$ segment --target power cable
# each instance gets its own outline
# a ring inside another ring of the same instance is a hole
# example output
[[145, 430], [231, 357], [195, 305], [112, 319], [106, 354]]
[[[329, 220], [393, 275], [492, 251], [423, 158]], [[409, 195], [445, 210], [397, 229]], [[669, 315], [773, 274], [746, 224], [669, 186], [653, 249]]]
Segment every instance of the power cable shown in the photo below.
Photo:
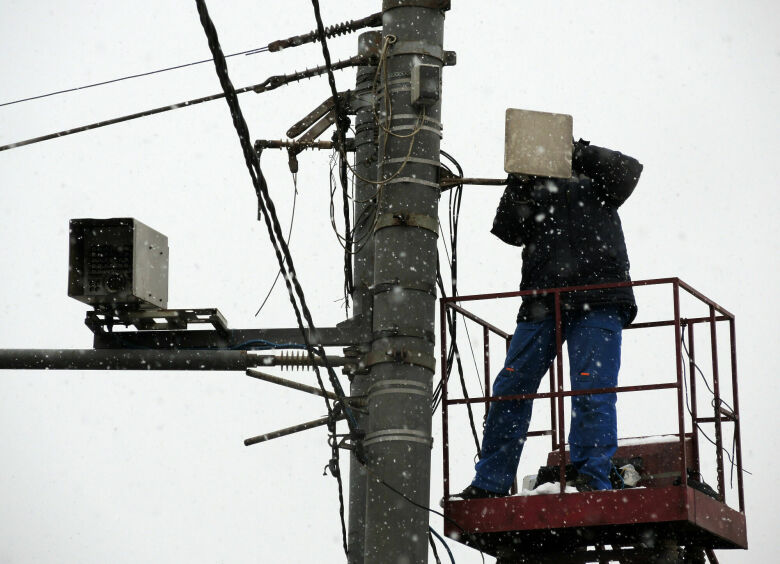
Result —
[[[455, 564], [455, 560], [453, 555], [447, 543], [442, 536], [437, 533], [433, 528], [429, 526], [429, 535], [431, 534], [437, 538], [445, 548], [449, 556], [451, 563]], [[431, 542], [432, 548], [434, 543]], [[436, 552], [434, 547], [434, 553]], [[437, 562], [438, 560], [438, 554], [437, 556]]]
[[[0, 146], [0, 151], [7, 150], [95, 129], [140, 118], [195, 105], [227, 97], [224, 92], [160, 107], [86, 125]], [[232, 90], [236, 94], [241, 94], [250, 91], [261, 93], [273, 90], [287, 84], [323, 74], [327, 69], [323, 66], [319, 66], [286, 75], [279, 75], [271, 76], [261, 83]], [[364, 62], [365, 58], [360, 55], [331, 64], [332, 70], [338, 70], [358, 65]]]
[[[210, 58], [197, 61], [168, 67], [146, 72], [134, 74], [72, 88], [60, 90], [3, 103], [0, 103], [0, 107], [16, 104], [24, 102], [87, 89], [95, 87], [119, 82], [135, 78], [143, 77], [188, 67], [214, 61]], [[251, 55], [267, 51], [269, 50], [268, 46], [247, 50], [225, 55], [225, 58], [235, 57], [239, 55]]]
[[[86, 89], [132, 79], [197, 65], [214, 61], [210, 58], [201, 60], [108, 80], [67, 89], [60, 90], [3, 103], [0, 103], [0, 107]], [[286, 48], [298, 46], [319, 40], [319, 33], [315, 31], [307, 34], [295, 36], [285, 39], [274, 41], [265, 46], [225, 55], [225, 59], [241, 55], [252, 55], [264, 52], [278, 52]], [[364, 18], [344, 22], [325, 28], [324, 32], [328, 38], [353, 32], [366, 27], [374, 27], [381, 26], [381, 19], [382, 13], [378, 12]]]
[[[289, 247], [295, 216], [296, 206], [298, 194], [297, 173], [292, 173], [294, 189], [294, 194], [289, 228], [286, 243]], [[256, 318], [264, 307], [271, 295], [282, 273], [281, 269], [277, 271], [276, 276], [273, 281], [262, 302], [255, 314]]]
[[436, 546], [434, 542], [432, 532], [431, 534], [432, 529], [429, 525], [428, 535], [428, 539], [429, 545], [434, 556], [436, 564], [441, 564], [441, 560], [440, 560]]
[[327, 44], [326, 33], [321, 16], [320, 7], [318, 0], [312, 0], [312, 5], [317, 25], [317, 35], [321, 45], [331, 91], [335, 115], [336, 135], [336, 145], [340, 153], [339, 176], [342, 189], [343, 209], [345, 228], [345, 235], [344, 272], [345, 276], [344, 291], [344, 297], [347, 310], [349, 306], [349, 299], [354, 290], [351, 252], [352, 248], [352, 234], [349, 210], [348, 191], [346, 145], [346, 132], [349, 126], [349, 119], [343, 106], [335, 83], [335, 79], [331, 65], [331, 57]]
[[[260, 213], [264, 219], [270, 240], [274, 248], [280, 268], [283, 272], [291, 303], [308, 352], [309, 358], [314, 367], [320, 390], [326, 392], [315, 358], [315, 348], [327, 370], [340, 408], [346, 417], [352, 436], [357, 433], [357, 425], [353, 414], [346, 402], [343, 390], [321, 344], [312, 345], [301, 318], [301, 310], [311, 332], [316, 330], [296, 273], [293, 261], [284, 239], [272, 200], [256, 154], [252, 147], [250, 134], [229, 75], [225, 59], [222, 53], [217, 32], [210, 17], [204, 0], [196, 0], [199, 16], [213, 56], [216, 70], [238, 135], [248, 170], [257, 194]], [[342, 482], [340, 472], [331, 470], [338, 482], [341, 521], [345, 552], [347, 549], [345, 534], [343, 492]], [[324, 397], [330, 420], [328, 428], [335, 435], [336, 410], [331, 407], [329, 399]], [[338, 446], [335, 441], [331, 445], [336, 454], [331, 461], [338, 471]]]
[[[693, 413], [689, 402], [687, 378], [687, 371], [684, 363], [682, 363], [684, 391], [686, 408], [693, 419]], [[730, 453], [726, 448], [721, 445], [720, 447], [728, 459], [731, 467], [732, 480], [731, 487], [733, 487], [733, 470], [736, 464], [734, 456], [735, 440], [736, 436], [734, 434], [732, 444], [732, 452]], [[710, 438], [708, 434], [701, 427], [698, 422], [695, 422], [696, 427], [709, 443], [718, 448], [717, 442]], [[685, 326], [682, 326], [681, 341], [683, 349], [690, 362], [690, 354], [684, 340], [685, 338]], [[699, 373], [704, 381], [706, 386], [713, 396], [715, 395], [703, 373], [696, 363], [693, 362], [694, 367]], [[752, 473], [743, 467], [742, 472], [752, 476]], [[728, 403], [721, 400], [722, 403], [731, 409]]]

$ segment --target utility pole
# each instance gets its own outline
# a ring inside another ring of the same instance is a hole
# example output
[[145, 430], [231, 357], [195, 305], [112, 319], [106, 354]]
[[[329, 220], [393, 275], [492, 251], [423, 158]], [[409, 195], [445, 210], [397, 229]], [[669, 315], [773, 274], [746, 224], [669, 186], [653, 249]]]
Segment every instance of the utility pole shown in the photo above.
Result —
[[[352, 296], [354, 317], [360, 327], [367, 327], [370, 336], [373, 303], [370, 291], [374, 276], [374, 256], [373, 223], [375, 209], [376, 185], [366, 180], [377, 179], [377, 127], [374, 111], [375, 98], [372, 85], [377, 72], [375, 64], [358, 67], [356, 85], [352, 98], [352, 106], [355, 111], [355, 196], [353, 237], [355, 245], [353, 261], [354, 287]], [[348, 519], [348, 530], [349, 564], [364, 564], [366, 497], [366, 468], [353, 452], [350, 457]], [[370, 31], [360, 35], [358, 42], [358, 55], [365, 56], [371, 54], [376, 55], [381, 41], [381, 31]], [[350, 395], [354, 397], [365, 396], [368, 392], [368, 376], [362, 370], [353, 375], [351, 380]], [[368, 424], [368, 414], [357, 412], [358, 426], [364, 430]], [[359, 354], [363, 355], [370, 351], [370, 341], [356, 344]]]
[[364, 443], [368, 468], [364, 562], [379, 563], [427, 563], [428, 512], [395, 493], [390, 486], [420, 506], [429, 506], [431, 437], [431, 401], [432, 379], [435, 369], [434, 348], [437, 254], [441, 104], [437, 87], [436, 100], [412, 105], [412, 69], [422, 63], [440, 74], [444, 59], [443, 44], [444, 2], [440, 0], [383, 0], [383, 45], [389, 40], [382, 82], [377, 91], [380, 127], [379, 142], [379, 178], [383, 179], [378, 194], [378, 206], [374, 232], [373, 341], [365, 363], [369, 367], [368, 406], [370, 417]]

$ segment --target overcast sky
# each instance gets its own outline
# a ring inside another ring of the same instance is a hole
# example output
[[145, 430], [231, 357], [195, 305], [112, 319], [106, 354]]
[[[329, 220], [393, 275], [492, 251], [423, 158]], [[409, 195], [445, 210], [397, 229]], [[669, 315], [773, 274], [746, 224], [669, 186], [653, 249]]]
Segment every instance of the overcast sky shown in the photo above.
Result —
[[[775, 1], [544, 2], [455, 0], [446, 20], [445, 48], [458, 52], [458, 65], [444, 70], [442, 147], [460, 161], [467, 176], [503, 176], [503, 112], [509, 107], [573, 114], [575, 135], [635, 156], [646, 166], [636, 192], [621, 210], [635, 280], [677, 275], [737, 315], [745, 467], [750, 551], [718, 554], [721, 562], [768, 562], [776, 559], [777, 464], [773, 439], [777, 424], [777, 277], [778, 273], [776, 157], [780, 152], [778, 89], [780, 85], [780, 9]], [[330, 455], [323, 429], [245, 449], [243, 438], [323, 415], [322, 402], [233, 373], [1, 372], [0, 379], [0, 563], [109, 562], [343, 562], [335, 481], [321, 473]], [[225, 102], [216, 102], [0, 153], [0, 314], [0, 347], [89, 348], [92, 336], [83, 324], [86, 307], [66, 296], [69, 218], [135, 217], [168, 236], [170, 247], [170, 307], [219, 307], [232, 327], [285, 327], [295, 325], [284, 288], [280, 285], [258, 319], [253, 315], [276, 274], [274, 254], [255, 216], [256, 201]], [[0, 102], [210, 57], [193, 1], [64, 2], [0, 2]], [[220, 91], [213, 65], [201, 66], [0, 108], [0, 145]], [[316, 323], [325, 327], [343, 320], [341, 254], [327, 217], [328, 154], [307, 152], [300, 157], [299, 196], [291, 247]], [[519, 282], [520, 255], [488, 234], [501, 189], [466, 188], [461, 219], [460, 290], [464, 294], [515, 290]], [[250, 49], [315, 27], [308, 0], [208, 2], [225, 53]], [[246, 94], [239, 98], [254, 138], [281, 138], [289, 126], [330, 95], [325, 79], [314, 79], [267, 94]], [[319, 44], [282, 52], [229, 59], [235, 86], [259, 83], [270, 75], [322, 64]], [[673, 341], [631, 335], [626, 342], [621, 383], [669, 380]], [[621, 436], [674, 428], [674, 397], [667, 394], [652, 402], [620, 401]], [[266, 153], [262, 164], [283, 223], [288, 224], [293, 188], [283, 153]], [[378, 11], [380, 0], [354, 2], [322, 1], [326, 25]], [[457, 490], [472, 478], [467, 427], [459, 425], [453, 472]], [[641, 321], [669, 316], [669, 296], [637, 293]], [[441, 435], [436, 414], [431, 504], [441, 497]], [[547, 444], [527, 451], [519, 473], [532, 474], [543, 461]], [[335, 60], [355, 54], [355, 35], [330, 42]], [[496, 322], [511, 331], [514, 306], [490, 309]], [[479, 554], [450, 542], [459, 563], [480, 562]], [[337, 73], [339, 90], [354, 84], [353, 70]], [[291, 376], [313, 384], [313, 374], [302, 372]]]

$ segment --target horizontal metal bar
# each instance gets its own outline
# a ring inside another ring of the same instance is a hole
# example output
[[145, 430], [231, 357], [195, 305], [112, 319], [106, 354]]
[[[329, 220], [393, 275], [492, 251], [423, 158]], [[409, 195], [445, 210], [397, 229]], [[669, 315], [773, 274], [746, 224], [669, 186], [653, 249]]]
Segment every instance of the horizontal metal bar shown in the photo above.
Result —
[[324, 391], [319, 388], [296, 382], [283, 378], [265, 373], [255, 369], [246, 369], [246, 375], [250, 377], [279, 385], [321, 397], [326, 397], [333, 400], [337, 400], [338, 398], [336, 394], [328, 391]]
[[526, 437], [541, 436], [548, 436], [553, 435], [553, 431], [549, 430], [544, 430], [542, 431], [533, 431], [526, 433]]
[[611, 388], [597, 388], [585, 390], [577, 390], [557, 392], [549, 392], [533, 394], [526, 394], [503, 396], [497, 396], [463, 399], [445, 400], [446, 405], [467, 404], [501, 401], [508, 401], [544, 399], [585, 395], [594, 395], [610, 393], [615, 393], [656, 390], [677, 388], [677, 383], [664, 383], [661, 384], [630, 386]]
[[599, 284], [543, 289], [534, 289], [510, 292], [506, 292], [487, 294], [480, 294], [440, 298], [447, 304], [464, 301], [473, 301], [516, 297], [530, 295], [552, 295], [556, 293], [563, 293], [611, 288], [630, 287], [667, 284], [678, 282], [679, 278], [663, 278], [647, 280], [626, 282], [618, 282]]
[[698, 291], [688, 284], [681, 280], [677, 279], [679, 286], [701, 301], [711, 306], [722, 314], [733, 320], [735, 316], [727, 310]]
[[[300, 328], [275, 328], [270, 329], [231, 329], [224, 335], [212, 330], [177, 330], [95, 332], [93, 344], [95, 349], [132, 349], [136, 348], [149, 349], [189, 349], [204, 348], [227, 349], [236, 348], [248, 343], [263, 341], [282, 344], [305, 344]], [[371, 340], [370, 335], [364, 337], [356, 326], [319, 328], [314, 332], [307, 331], [311, 343], [326, 346], [347, 346]]]
[[204, 350], [170, 350], [166, 351], [154, 350], [127, 350], [105, 349], [101, 350], [83, 349], [1, 349], [0, 354], [0, 369], [90, 370], [186, 370], [203, 371], [222, 370], [226, 371], [239, 370], [243, 371], [252, 366], [263, 365], [263, 355], [246, 351]]
[[[303, 431], [325, 425], [329, 422], [330, 417], [326, 416], [321, 418], [268, 433], [250, 438], [244, 440], [244, 445], [249, 446]], [[336, 420], [341, 420], [346, 417], [342, 414], [336, 417]]]
[[[676, 322], [673, 320], [668, 320], [664, 321], [634, 323], [624, 328], [627, 329], [632, 329], [647, 328], [667, 326], [673, 326]], [[710, 322], [710, 317], [699, 317], [697, 318], [681, 318], [680, 322], [683, 326], [701, 323]], [[727, 321], [730, 319], [725, 316], [719, 316], [714, 319], [717, 321]]]
[[[713, 417], [705, 417], [703, 418], [697, 418], [696, 421], [698, 423], [715, 423], [717, 418]], [[735, 420], [732, 416], [723, 415], [720, 419], [722, 420], [720, 421], [727, 421], [734, 422]]]
[[503, 186], [507, 184], [506, 178], [501, 179], [479, 178], [470, 178], [453, 177], [449, 178], [442, 178], [440, 183], [443, 189], [451, 188], [458, 185], [473, 185], [496, 186]]
[[465, 317], [492, 331], [505, 339], [510, 337], [512, 335], [502, 330], [459, 306], [448, 304], [448, 308], [456, 311]]

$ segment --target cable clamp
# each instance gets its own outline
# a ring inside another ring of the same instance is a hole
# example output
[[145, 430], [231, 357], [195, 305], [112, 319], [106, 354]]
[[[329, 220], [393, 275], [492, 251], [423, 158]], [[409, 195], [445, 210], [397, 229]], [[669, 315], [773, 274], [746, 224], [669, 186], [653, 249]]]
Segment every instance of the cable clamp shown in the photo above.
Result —
[[403, 226], [412, 227], [416, 227], [430, 231], [438, 235], [439, 227], [438, 218], [424, 214], [401, 212], [388, 213], [380, 214], [375, 222], [374, 233], [384, 228]]
[[402, 348], [396, 349], [392, 349], [368, 352], [362, 361], [361, 366], [370, 367], [380, 364], [387, 363], [399, 363], [412, 365], [421, 367], [434, 372], [437, 364], [436, 359], [431, 355], [423, 351], [413, 350]]
[[382, 7], [384, 11], [399, 7], [420, 7], [445, 11], [451, 10], [451, 0], [383, 0]]
[[410, 282], [403, 282], [399, 279], [395, 279], [390, 281], [375, 284], [369, 287], [369, 290], [372, 295], [376, 295], [382, 293], [396, 291], [403, 291], [407, 290], [424, 292], [434, 297], [437, 296], [435, 283], [429, 283], [420, 281]]
[[432, 448], [433, 444], [433, 437], [426, 432], [409, 429], [384, 429], [386, 430], [377, 431], [367, 434], [364, 442], [363, 440], [363, 446], [369, 446], [375, 443], [396, 441], [420, 443], [428, 446]]
[[410, 327], [400, 328], [397, 326], [393, 326], [389, 328], [375, 331], [372, 334], [373, 340], [377, 340], [387, 338], [405, 337], [422, 339], [432, 344], [435, 344], [435, 335], [434, 331]]
[[434, 188], [440, 193], [441, 191], [441, 185], [438, 183], [420, 179], [412, 177], [397, 177], [399, 178], [394, 178], [385, 182], [385, 186], [393, 184], [398, 184], [409, 183], [427, 187]]
[[423, 396], [430, 398], [431, 394], [431, 390], [426, 384], [413, 380], [390, 379], [377, 381], [368, 388], [368, 396], [374, 398], [379, 395], [394, 394], [403, 394]]

